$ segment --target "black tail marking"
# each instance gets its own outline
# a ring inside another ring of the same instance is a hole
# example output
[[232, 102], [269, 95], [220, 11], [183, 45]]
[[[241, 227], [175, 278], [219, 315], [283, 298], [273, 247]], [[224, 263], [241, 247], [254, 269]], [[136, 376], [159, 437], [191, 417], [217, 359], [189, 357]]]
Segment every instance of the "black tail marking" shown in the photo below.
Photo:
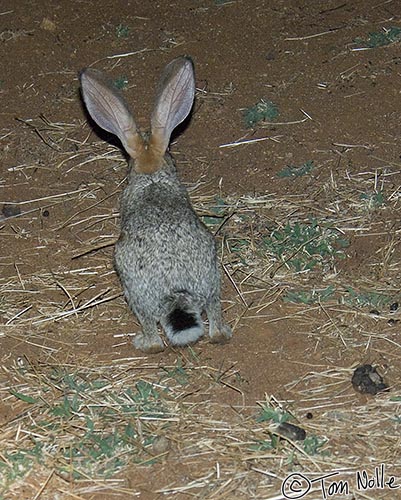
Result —
[[168, 323], [170, 324], [174, 332], [174, 333], [178, 333], [184, 330], [197, 326], [198, 322], [196, 316], [192, 313], [186, 311], [178, 307], [177, 307], [171, 312], [170, 312], [167, 318]]

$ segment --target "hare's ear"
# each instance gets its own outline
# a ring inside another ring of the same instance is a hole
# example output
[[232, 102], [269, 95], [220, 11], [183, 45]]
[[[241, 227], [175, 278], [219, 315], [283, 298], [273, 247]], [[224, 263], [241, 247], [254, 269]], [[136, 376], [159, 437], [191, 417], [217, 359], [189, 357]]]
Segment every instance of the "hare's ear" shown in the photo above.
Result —
[[138, 133], [136, 125], [132, 116], [124, 99], [118, 90], [108, 78], [101, 72], [95, 69], [87, 68], [81, 72], [80, 77], [82, 93], [83, 99], [90, 115], [99, 126], [109, 132], [113, 133], [119, 138], [128, 154], [132, 157], [136, 158], [143, 146], [142, 139]]
[[184, 57], [179, 57], [170, 62], [164, 70], [160, 80], [154, 110], [151, 117], [151, 136], [150, 145], [162, 154], [166, 151], [169, 143], [171, 134], [175, 127], [183, 121], [188, 116], [193, 104], [195, 92], [195, 84], [193, 64], [190, 58]]

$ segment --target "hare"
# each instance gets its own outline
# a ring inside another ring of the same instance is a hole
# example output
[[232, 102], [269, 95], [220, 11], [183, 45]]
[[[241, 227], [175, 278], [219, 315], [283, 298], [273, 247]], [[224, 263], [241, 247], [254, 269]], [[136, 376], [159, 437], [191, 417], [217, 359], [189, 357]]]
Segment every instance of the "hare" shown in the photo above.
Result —
[[119, 138], [130, 158], [128, 181], [121, 198], [121, 234], [115, 246], [114, 261], [128, 304], [141, 324], [142, 332], [136, 335], [133, 342], [135, 347], [147, 353], [155, 353], [164, 350], [164, 344], [158, 332], [158, 324], [162, 327], [169, 342], [176, 346], [184, 346], [195, 342], [203, 335], [204, 329], [201, 313], [205, 310], [209, 323], [209, 336], [212, 343], [225, 343], [233, 336], [230, 327], [223, 322], [220, 299], [221, 280], [215, 242], [214, 238], [196, 214], [191, 204], [187, 191], [178, 178], [174, 161], [167, 151], [172, 131], [188, 116], [193, 104], [195, 92], [194, 68], [191, 59], [179, 56], [166, 66], [161, 77], [151, 118], [151, 129], [149, 134], [142, 134], [138, 129], [125, 100], [109, 79], [100, 71], [90, 68], [83, 70], [80, 76], [83, 99], [90, 115], [99, 126]]

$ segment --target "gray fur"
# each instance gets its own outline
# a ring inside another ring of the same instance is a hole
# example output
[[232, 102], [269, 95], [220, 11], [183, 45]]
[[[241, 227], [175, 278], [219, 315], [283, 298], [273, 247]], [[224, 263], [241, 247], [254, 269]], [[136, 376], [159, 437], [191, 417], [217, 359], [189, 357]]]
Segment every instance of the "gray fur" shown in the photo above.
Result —
[[[159, 168], [154, 173], [141, 173], [132, 159], [128, 182], [121, 198], [121, 235], [115, 247], [115, 266], [122, 284], [126, 300], [142, 325], [142, 332], [135, 337], [133, 345], [146, 352], [157, 352], [165, 348], [158, 332], [158, 325], [162, 326], [170, 343], [179, 346], [195, 342], [203, 335], [202, 311], [206, 312], [209, 322], [209, 337], [212, 342], [227, 342], [232, 335], [230, 327], [223, 323], [220, 300], [220, 275], [215, 240], [196, 214], [191, 204], [187, 191], [178, 179], [174, 162], [170, 155], [166, 152]], [[186, 79], [181, 90], [174, 88], [179, 98], [181, 92], [188, 108], [188, 96], [193, 99], [185, 89], [193, 75], [188, 72], [188, 58], [178, 58], [168, 65], [162, 78], [162, 85], [167, 80], [174, 83], [174, 74], [168, 73], [168, 67], [177, 66]], [[176, 317], [178, 326], [183, 320], [183, 327], [177, 331], [172, 320]], [[85, 95], [85, 86], [82, 78], [84, 100], [92, 98]], [[156, 108], [162, 108], [163, 103], [156, 101]], [[181, 110], [180, 120], [184, 119], [187, 115]], [[98, 121], [113, 120], [107, 116]], [[104, 80], [99, 92], [103, 92]], [[114, 95], [114, 89], [107, 89]], [[162, 88], [158, 93], [163, 97]], [[92, 80], [90, 85], [97, 85]]]

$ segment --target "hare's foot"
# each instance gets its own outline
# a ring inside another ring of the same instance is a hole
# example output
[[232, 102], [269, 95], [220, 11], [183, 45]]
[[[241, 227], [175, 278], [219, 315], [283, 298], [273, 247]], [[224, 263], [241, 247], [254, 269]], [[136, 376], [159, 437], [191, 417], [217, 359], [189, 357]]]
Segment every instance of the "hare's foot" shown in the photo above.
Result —
[[222, 317], [221, 306], [219, 297], [214, 297], [207, 306], [206, 311], [208, 317], [209, 323], [209, 335], [211, 343], [225, 343], [229, 341], [232, 336], [232, 331], [228, 324], [223, 323]]
[[134, 347], [146, 353], [150, 353], [151, 354], [160, 352], [164, 350], [164, 345], [162, 340], [158, 332], [157, 323], [152, 316], [141, 311], [133, 309], [140, 323], [143, 331], [139, 333], [134, 337], [133, 342]]
[[220, 297], [214, 297], [206, 308], [206, 312], [209, 322], [209, 332], [210, 342], [213, 342], [215, 344], [224, 344], [230, 340], [233, 335], [233, 333], [228, 325], [224, 323], [222, 318], [221, 313]]
[[164, 350], [164, 345], [159, 335], [146, 335], [143, 333], [139, 333], [134, 337], [133, 342], [134, 347], [146, 353], [152, 354], [160, 352]]
[[229, 342], [232, 336], [232, 331], [229, 325], [223, 323], [219, 329], [214, 328], [213, 331], [209, 331], [210, 340], [212, 343], [216, 343], [223, 344]]
[[221, 311], [220, 297], [214, 297], [206, 307], [206, 312], [209, 322], [209, 332], [210, 342], [213, 342], [215, 344], [224, 344], [230, 340], [233, 335], [233, 333], [228, 325], [223, 322]]

